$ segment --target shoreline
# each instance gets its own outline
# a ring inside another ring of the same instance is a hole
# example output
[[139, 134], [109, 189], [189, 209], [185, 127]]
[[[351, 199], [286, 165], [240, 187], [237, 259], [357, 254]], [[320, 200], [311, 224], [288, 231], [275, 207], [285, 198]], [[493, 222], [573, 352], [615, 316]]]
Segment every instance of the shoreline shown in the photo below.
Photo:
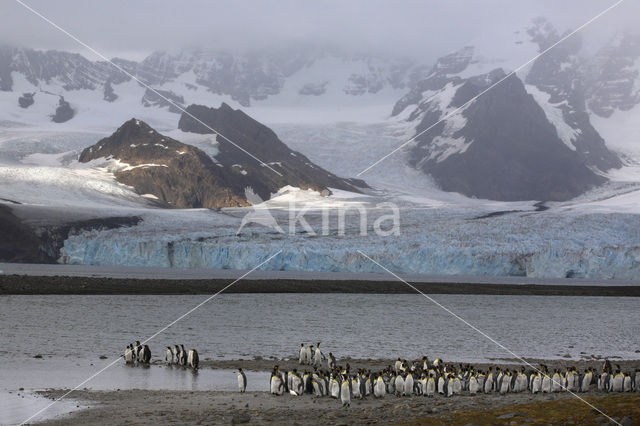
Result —
[[[8, 275], [0, 275], [0, 295], [149, 295], [212, 294], [221, 290], [232, 282], [232, 278], [196, 279], [155, 279], [64, 276]], [[640, 285], [604, 285], [492, 284], [471, 282], [418, 282], [408, 281], [422, 292], [430, 294], [563, 296], [640, 297]], [[225, 291], [225, 293], [349, 293], [372, 294], [416, 294], [415, 290], [400, 281], [366, 280], [285, 279], [253, 279], [247, 277]]]
[[[248, 391], [242, 394], [237, 391], [221, 390], [169, 390], [132, 389], [95, 390], [86, 388], [74, 391], [68, 400], [75, 401], [80, 409], [59, 417], [45, 419], [36, 423], [52, 425], [121, 424], [183, 424], [187, 423], [220, 424], [254, 423], [261, 424], [316, 424], [320, 421], [333, 424], [367, 424], [402, 422], [415, 422], [419, 424], [467, 424], [470, 417], [475, 424], [489, 424], [504, 423], [505, 419], [511, 419], [520, 423], [543, 423], [565, 424], [572, 420], [579, 424], [599, 424], [602, 415], [566, 392], [532, 394], [528, 392], [502, 394], [497, 393], [470, 395], [465, 391], [460, 395], [448, 397], [437, 394], [432, 398], [417, 395], [402, 397], [387, 394], [384, 398], [367, 397], [363, 399], [351, 399], [351, 407], [343, 408], [340, 401], [329, 397], [272, 395], [267, 391]], [[640, 420], [640, 393], [606, 393], [592, 386], [589, 392], [578, 394], [618, 421], [628, 417], [635, 421]], [[283, 369], [305, 369], [293, 359], [215, 360], [201, 363], [205, 369], [236, 368], [240, 366], [247, 371], [268, 371], [276, 363]], [[590, 366], [601, 367], [602, 360], [584, 361], [535, 359], [526, 359], [534, 365], [543, 363], [551, 368], [563, 368], [570, 364], [580, 369]], [[357, 359], [343, 358], [338, 363], [348, 362], [354, 367], [372, 369], [384, 368], [394, 361], [389, 359]], [[66, 393], [67, 389], [48, 388], [34, 392], [39, 396], [55, 399]], [[640, 366], [640, 360], [616, 360], [624, 370]], [[508, 360], [502, 360], [491, 365], [507, 365]], [[487, 364], [473, 364], [478, 368], [486, 368]]]

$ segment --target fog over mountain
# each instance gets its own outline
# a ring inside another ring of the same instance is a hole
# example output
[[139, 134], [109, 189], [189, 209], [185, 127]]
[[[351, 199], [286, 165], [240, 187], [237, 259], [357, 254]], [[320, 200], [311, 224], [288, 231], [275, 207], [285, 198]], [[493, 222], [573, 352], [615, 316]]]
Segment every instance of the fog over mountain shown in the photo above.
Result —
[[[128, 2], [123, 0], [96, 2], [31, 0], [26, 3], [55, 23], [106, 55], [140, 60], [154, 50], [179, 49], [187, 47], [214, 47], [218, 49], [254, 49], [294, 43], [333, 45], [363, 53], [385, 52], [430, 61], [479, 37], [496, 36], [505, 30], [519, 28], [536, 16], [546, 16], [561, 31], [579, 26], [612, 4], [614, 0], [570, 0], [561, 2], [545, 0], [526, 0], [515, 2], [506, 0], [468, 1], [406, 0], [399, 3], [377, 0], [302, 2], [292, 0], [259, 2], [192, 1], [183, 6], [169, 0]], [[17, 3], [5, 1], [0, 19], [0, 39], [5, 44], [43, 49], [55, 49], [77, 51], [95, 59], [81, 46]], [[596, 48], [617, 30], [634, 29], [634, 17], [640, 13], [640, 4], [627, 1], [585, 29], [582, 35]]]

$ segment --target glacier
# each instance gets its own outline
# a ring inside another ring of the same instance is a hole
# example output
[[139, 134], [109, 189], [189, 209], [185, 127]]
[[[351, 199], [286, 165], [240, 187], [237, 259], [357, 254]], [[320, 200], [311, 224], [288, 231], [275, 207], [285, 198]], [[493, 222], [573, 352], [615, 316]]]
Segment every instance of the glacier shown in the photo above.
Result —
[[343, 237], [334, 232], [327, 236], [298, 233], [294, 235], [283, 234], [254, 225], [247, 234], [235, 235], [237, 227], [233, 220], [210, 231], [153, 232], [153, 222], [132, 228], [85, 232], [70, 236], [61, 250], [60, 263], [114, 266], [133, 266], [220, 269], [251, 269], [281, 249], [275, 258], [260, 268], [266, 270], [381, 273], [381, 268], [359, 254], [358, 249], [395, 273], [437, 275], [516, 276], [547, 278], [637, 279], [640, 274], [640, 216], [631, 214], [583, 214], [550, 212], [519, 212], [484, 218], [476, 218], [468, 211], [419, 210], [401, 210], [401, 233], [395, 236], [360, 235], [358, 220], [347, 218], [348, 227]]

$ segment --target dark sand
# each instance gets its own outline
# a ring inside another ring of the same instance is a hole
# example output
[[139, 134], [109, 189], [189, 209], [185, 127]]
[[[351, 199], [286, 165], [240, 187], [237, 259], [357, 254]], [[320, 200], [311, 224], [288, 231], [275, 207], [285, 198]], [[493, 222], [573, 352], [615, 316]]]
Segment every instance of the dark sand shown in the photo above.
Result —
[[[182, 280], [160, 279], [134, 279], [87, 277], [43, 276], [20, 275], [0, 275], [0, 294], [24, 294], [31, 295], [54, 294], [84, 294], [88, 295], [103, 294], [109, 295], [122, 294], [212, 294], [218, 292], [231, 283], [233, 279], [188, 279]], [[524, 295], [573, 296], [611, 296], [640, 297], [640, 286], [587, 285], [488, 284], [472, 283], [421, 283], [411, 284], [426, 294]], [[364, 293], [399, 294], [416, 293], [411, 287], [399, 281], [333, 280], [255, 279], [247, 277], [224, 291], [227, 293]]]

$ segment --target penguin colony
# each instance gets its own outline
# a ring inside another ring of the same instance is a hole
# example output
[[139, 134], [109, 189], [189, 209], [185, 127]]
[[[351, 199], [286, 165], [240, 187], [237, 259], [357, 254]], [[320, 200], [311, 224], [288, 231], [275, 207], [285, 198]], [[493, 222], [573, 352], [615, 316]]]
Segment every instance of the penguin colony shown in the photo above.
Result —
[[[198, 351], [194, 349], [191, 349], [187, 352], [182, 344], [181, 345], [167, 346], [166, 350], [165, 359], [167, 365], [185, 366], [197, 371], [199, 364], [199, 358]], [[124, 357], [126, 364], [133, 365], [149, 365], [151, 358], [151, 352], [149, 346], [147, 345], [142, 346], [138, 340], [135, 344], [131, 344], [125, 348]]]
[[587, 392], [595, 388], [608, 392], [625, 392], [640, 391], [640, 369], [636, 369], [633, 375], [628, 372], [622, 372], [619, 366], [614, 370], [608, 360], [604, 363], [602, 373], [597, 373], [592, 367], [579, 373], [575, 367], [568, 367], [564, 372], [557, 369], [550, 371], [544, 364], [537, 370], [515, 369], [491, 367], [486, 371], [479, 370], [468, 364], [456, 366], [444, 363], [439, 357], [432, 362], [425, 356], [421, 360], [410, 363], [399, 358], [394, 365], [377, 372], [360, 369], [353, 371], [348, 363], [344, 367], [336, 365], [336, 358], [330, 353], [327, 359], [318, 348], [302, 344], [299, 353], [299, 364], [312, 366], [312, 371], [306, 370], [301, 373], [296, 369], [288, 372], [281, 371], [276, 364], [270, 376], [270, 392], [275, 395], [290, 394], [296, 396], [311, 394], [318, 396], [328, 396], [340, 400], [343, 406], [349, 406], [352, 398], [361, 399], [371, 395], [379, 399], [390, 394], [398, 397], [415, 395], [433, 397], [437, 394], [449, 397], [465, 392], [472, 395], [480, 393], [510, 393], [529, 392], [533, 394], [568, 391], [575, 392]]

